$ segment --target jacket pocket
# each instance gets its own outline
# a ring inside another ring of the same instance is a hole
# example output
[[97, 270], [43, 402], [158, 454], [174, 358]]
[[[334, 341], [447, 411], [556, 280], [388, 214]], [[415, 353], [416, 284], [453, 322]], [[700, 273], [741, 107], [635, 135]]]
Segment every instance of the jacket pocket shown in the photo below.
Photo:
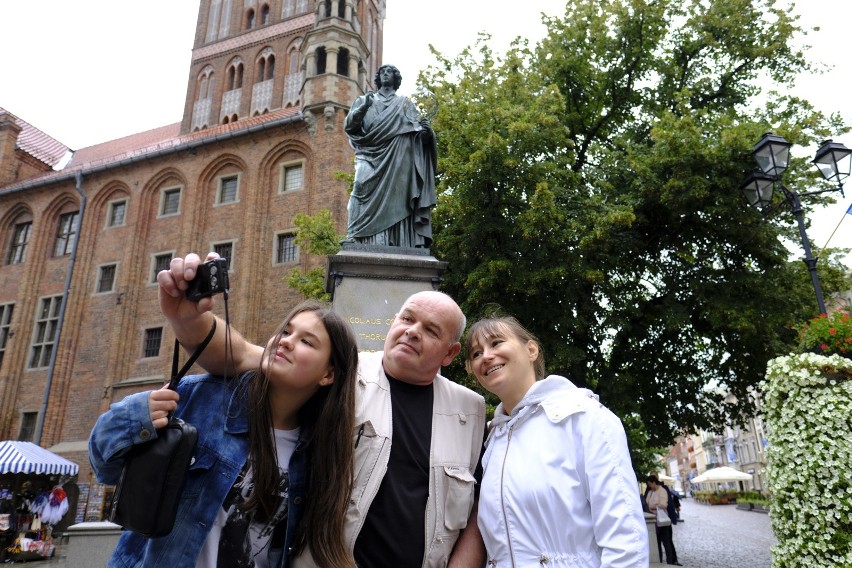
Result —
[[204, 491], [209, 472], [211, 471], [218, 460], [218, 456], [212, 452], [205, 446], [197, 445], [193, 454], [190, 464], [183, 493], [183, 498], [194, 498]]
[[380, 453], [380, 445], [383, 440], [377, 433], [370, 420], [356, 426], [353, 439], [354, 449], [353, 460], [353, 487], [351, 499], [356, 503], [360, 501], [375, 467]]
[[445, 482], [447, 488], [444, 503], [444, 525], [449, 530], [459, 530], [465, 528], [473, 505], [475, 479], [467, 467], [451, 466], [444, 466]]

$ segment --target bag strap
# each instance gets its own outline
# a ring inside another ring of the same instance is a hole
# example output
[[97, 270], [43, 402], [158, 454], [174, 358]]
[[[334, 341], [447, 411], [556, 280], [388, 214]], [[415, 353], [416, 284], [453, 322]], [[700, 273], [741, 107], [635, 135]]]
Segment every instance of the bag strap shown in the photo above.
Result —
[[188, 371], [212, 339], [217, 327], [217, 320], [214, 318], [213, 326], [206, 337], [189, 358], [180, 370], [177, 370], [179, 358], [180, 344], [176, 338], [172, 365], [172, 375], [168, 388], [172, 390], [176, 390], [179, 381]]

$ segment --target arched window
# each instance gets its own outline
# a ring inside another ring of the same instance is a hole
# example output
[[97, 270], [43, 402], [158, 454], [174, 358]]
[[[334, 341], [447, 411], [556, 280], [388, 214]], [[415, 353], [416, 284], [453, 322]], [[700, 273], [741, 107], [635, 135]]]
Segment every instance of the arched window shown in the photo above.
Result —
[[274, 55], [269, 55], [267, 61], [266, 80], [273, 79], [274, 77], [275, 59]]
[[268, 4], [264, 4], [261, 10], [261, 25], [268, 25], [270, 22], [270, 9]]
[[32, 231], [32, 215], [28, 213], [24, 213], [19, 215], [9, 226], [8, 231], [8, 247], [5, 262], [7, 264], [17, 264], [25, 262], [26, 258], [26, 252], [30, 239]]
[[227, 90], [229, 91], [241, 88], [243, 79], [243, 65], [241, 61], [237, 60], [230, 65], [228, 69]]
[[345, 12], [346, 4], [345, 0], [339, 0], [338, 5], [338, 12], [337, 17], [342, 19], [345, 18]]
[[349, 52], [347, 48], [342, 48], [338, 50], [337, 61], [337, 74], [339, 75], [349, 77]]
[[300, 52], [297, 46], [290, 50], [289, 61], [287, 73], [289, 75], [299, 73], [300, 69]]
[[332, 9], [332, 4], [331, 0], [324, 0], [323, 3], [323, 13], [324, 17], [331, 17]]
[[199, 76], [197, 95], [196, 100], [204, 100], [212, 98], [214, 74], [213, 68], [208, 65], [202, 71]]
[[318, 47], [316, 51], [316, 57], [317, 75], [326, 73], [326, 61], [327, 57], [325, 47]]
[[254, 9], [249, 9], [246, 14], [245, 29], [252, 29], [255, 24], [255, 13]]
[[256, 80], [255, 82], [263, 82], [265, 74], [266, 58], [260, 58], [257, 63]]

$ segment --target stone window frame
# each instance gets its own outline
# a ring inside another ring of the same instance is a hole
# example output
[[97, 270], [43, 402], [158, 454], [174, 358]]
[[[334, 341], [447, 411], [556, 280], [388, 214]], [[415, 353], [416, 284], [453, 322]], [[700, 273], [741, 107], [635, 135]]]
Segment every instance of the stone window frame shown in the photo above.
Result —
[[[149, 278], [149, 285], [157, 285], [157, 274], [163, 269], [167, 269], [171, 259], [175, 257], [176, 250], [169, 251], [161, 251], [151, 254], [150, 258], [151, 258]], [[161, 266], [166, 256], [168, 256], [168, 262], [161, 268]]]
[[[236, 239], [225, 239], [227, 240], [222, 240], [211, 242], [211, 250], [223, 257], [227, 258], [227, 268], [229, 275], [235, 272], [236, 244]], [[224, 245], [229, 245], [231, 251], [230, 255], [222, 255], [219, 249]]]
[[27, 365], [28, 370], [48, 369], [55, 344], [56, 327], [58, 326], [59, 312], [61, 305], [62, 295], [54, 295], [42, 296], [39, 300], [33, 324], [33, 329], [30, 342]]
[[143, 329], [142, 338], [142, 344], [140, 354], [140, 358], [145, 359], [153, 358], [161, 356], [164, 333], [164, 328], [161, 326], [152, 326]]
[[[157, 218], [173, 217], [174, 216], [180, 215], [181, 211], [183, 187], [184, 186], [179, 185], [164, 187], [160, 190], [160, 195]], [[169, 196], [176, 193], [178, 194], [176, 210], [173, 212], [166, 212], [167, 200]]]
[[[97, 274], [95, 282], [95, 294], [108, 294], [114, 292], [117, 278], [118, 264], [117, 262], [109, 262], [97, 266]], [[108, 289], [102, 289], [105, 273], [107, 270], [112, 269], [112, 273], [111, 275]]]
[[[305, 186], [306, 159], [300, 159], [283, 162], [280, 164], [278, 193], [282, 195], [304, 190]], [[301, 177], [300, 186], [288, 189], [286, 186], [288, 169], [293, 169], [297, 167], [301, 170]]]
[[[299, 245], [295, 243], [296, 231], [295, 229], [290, 229], [276, 232], [273, 247], [273, 265], [291, 265], [299, 263], [301, 253]], [[293, 252], [292, 259], [286, 260], [282, 258], [283, 251], [282, 250], [283, 239], [287, 237], [292, 237], [292, 246], [287, 248]]]
[[[128, 197], [122, 197], [108, 201], [105, 227], [107, 229], [126, 226], [127, 215], [128, 211], [129, 201]], [[115, 212], [118, 206], [123, 206], [124, 208], [120, 222], [116, 222], [115, 217]]]
[[[240, 202], [240, 187], [242, 180], [242, 172], [236, 172], [234, 173], [228, 173], [217, 176], [216, 185], [215, 207], [234, 204]], [[236, 178], [236, 186], [233, 199], [228, 201], [223, 201], [223, 185], [226, 179], [230, 179], [231, 178]]]

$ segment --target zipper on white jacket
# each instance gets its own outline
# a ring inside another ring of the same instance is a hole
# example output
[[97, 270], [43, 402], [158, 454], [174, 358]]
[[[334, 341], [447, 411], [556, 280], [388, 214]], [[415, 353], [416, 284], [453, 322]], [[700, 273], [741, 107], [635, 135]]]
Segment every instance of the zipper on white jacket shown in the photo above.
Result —
[[504, 497], [504, 479], [505, 465], [511, 440], [514, 424], [512, 424], [508, 429], [506, 447], [501, 466], [500, 487], [501, 507], [503, 515], [504, 524], [506, 528], [506, 540], [509, 550], [509, 555], [513, 568], [515, 567], [515, 563], [514, 554], [511, 537], [509, 533], [508, 521]]

